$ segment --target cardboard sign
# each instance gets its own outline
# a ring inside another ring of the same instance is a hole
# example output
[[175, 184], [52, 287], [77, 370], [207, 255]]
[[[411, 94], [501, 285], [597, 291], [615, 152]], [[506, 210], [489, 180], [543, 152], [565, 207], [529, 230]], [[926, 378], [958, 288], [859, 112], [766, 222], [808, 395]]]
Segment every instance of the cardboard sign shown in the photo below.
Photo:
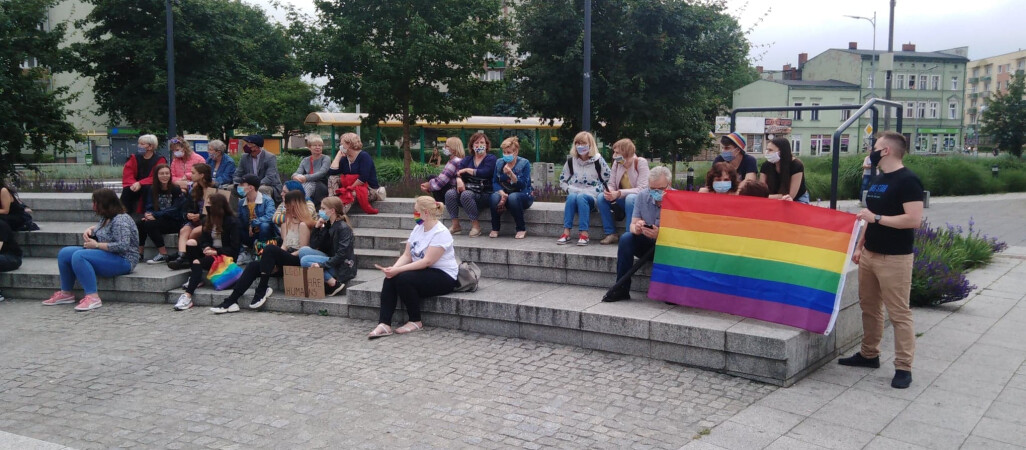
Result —
[[285, 266], [283, 279], [286, 297], [312, 298], [322, 298], [326, 297], [324, 287], [323, 268], [317, 267], [304, 268], [296, 266]]
[[211, 187], [205, 189], [204, 194], [204, 214], [206, 214], [209, 203], [209, 198], [213, 195], [220, 195], [224, 196], [233, 212], [237, 212], [237, 200], [233, 207], [233, 201], [232, 195], [233, 191], [228, 189], [222, 189]]

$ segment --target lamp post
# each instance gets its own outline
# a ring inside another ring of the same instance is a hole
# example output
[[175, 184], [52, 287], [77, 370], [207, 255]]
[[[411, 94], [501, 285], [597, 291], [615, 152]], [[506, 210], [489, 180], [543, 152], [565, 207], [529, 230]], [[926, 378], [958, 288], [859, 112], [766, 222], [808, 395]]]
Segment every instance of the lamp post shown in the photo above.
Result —
[[174, 54], [173, 33], [173, 27], [172, 0], [165, 0], [166, 10], [166, 29], [167, 75], [168, 105], [168, 139], [177, 136], [176, 115]]
[[[873, 58], [871, 64], [872, 76], [874, 81], [873, 86], [873, 92], [876, 88], [875, 75], [877, 69], [876, 40], [876, 12], [875, 10], [872, 18], [861, 16], [849, 15], [845, 15], [845, 17], [864, 20], [870, 22], [873, 28]], [[872, 141], [872, 136], [869, 137]]]
[[582, 131], [590, 131], [590, 98], [591, 76], [591, 38], [592, 0], [585, 0], [584, 9], [584, 28], [583, 51], [583, 94], [582, 117]]

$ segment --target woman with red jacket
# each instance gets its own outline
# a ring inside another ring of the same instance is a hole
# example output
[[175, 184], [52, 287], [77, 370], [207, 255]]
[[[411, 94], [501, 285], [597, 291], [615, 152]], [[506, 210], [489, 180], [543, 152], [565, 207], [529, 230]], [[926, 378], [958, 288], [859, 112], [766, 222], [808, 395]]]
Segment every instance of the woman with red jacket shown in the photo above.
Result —
[[158, 143], [157, 136], [150, 134], [139, 136], [137, 153], [129, 156], [123, 170], [121, 202], [129, 214], [143, 212], [144, 200], [149, 197], [150, 188], [153, 181], [153, 168], [160, 164], [167, 164], [166, 158], [156, 154]]

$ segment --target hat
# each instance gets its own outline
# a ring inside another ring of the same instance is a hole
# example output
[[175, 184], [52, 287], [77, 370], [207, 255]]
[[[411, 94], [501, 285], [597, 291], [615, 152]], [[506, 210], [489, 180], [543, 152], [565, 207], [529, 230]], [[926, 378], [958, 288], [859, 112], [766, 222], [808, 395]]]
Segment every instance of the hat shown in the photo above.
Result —
[[725, 136], [732, 141], [733, 141], [738, 148], [743, 151], [746, 149], [746, 141], [743, 136], [736, 132], [733, 132]]
[[242, 177], [242, 182], [249, 185], [253, 186], [255, 188], [260, 188], [260, 178], [256, 175], [252, 174], [248, 174]]
[[243, 138], [244, 141], [255, 145], [259, 147], [263, 147], [264, 141], [263, 137], [259, 135], [250, 135]]

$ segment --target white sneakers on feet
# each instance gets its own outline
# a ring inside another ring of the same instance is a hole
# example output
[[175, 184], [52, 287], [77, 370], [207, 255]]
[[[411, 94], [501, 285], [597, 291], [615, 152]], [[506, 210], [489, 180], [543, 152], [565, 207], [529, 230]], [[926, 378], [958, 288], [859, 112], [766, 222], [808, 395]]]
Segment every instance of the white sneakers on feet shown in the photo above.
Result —
[[182, 293], [174, 307], [174, 310], [179, 311], [183, 311], [188, 309], [192, 307], [193, 303], [190, 295], [186, 293]]
[[249, 306], [250, 309], [259, 309], [267, 300], [272, 293], [273, 289], [268, 287], [264, 293], [263, 297], [254, 300]]
[[240, 308], [236, 302], [227, 307], [223, 307], [219, 306], [210, 308], [210, 311], [216, 314], [232, 313], [239, 312]]

